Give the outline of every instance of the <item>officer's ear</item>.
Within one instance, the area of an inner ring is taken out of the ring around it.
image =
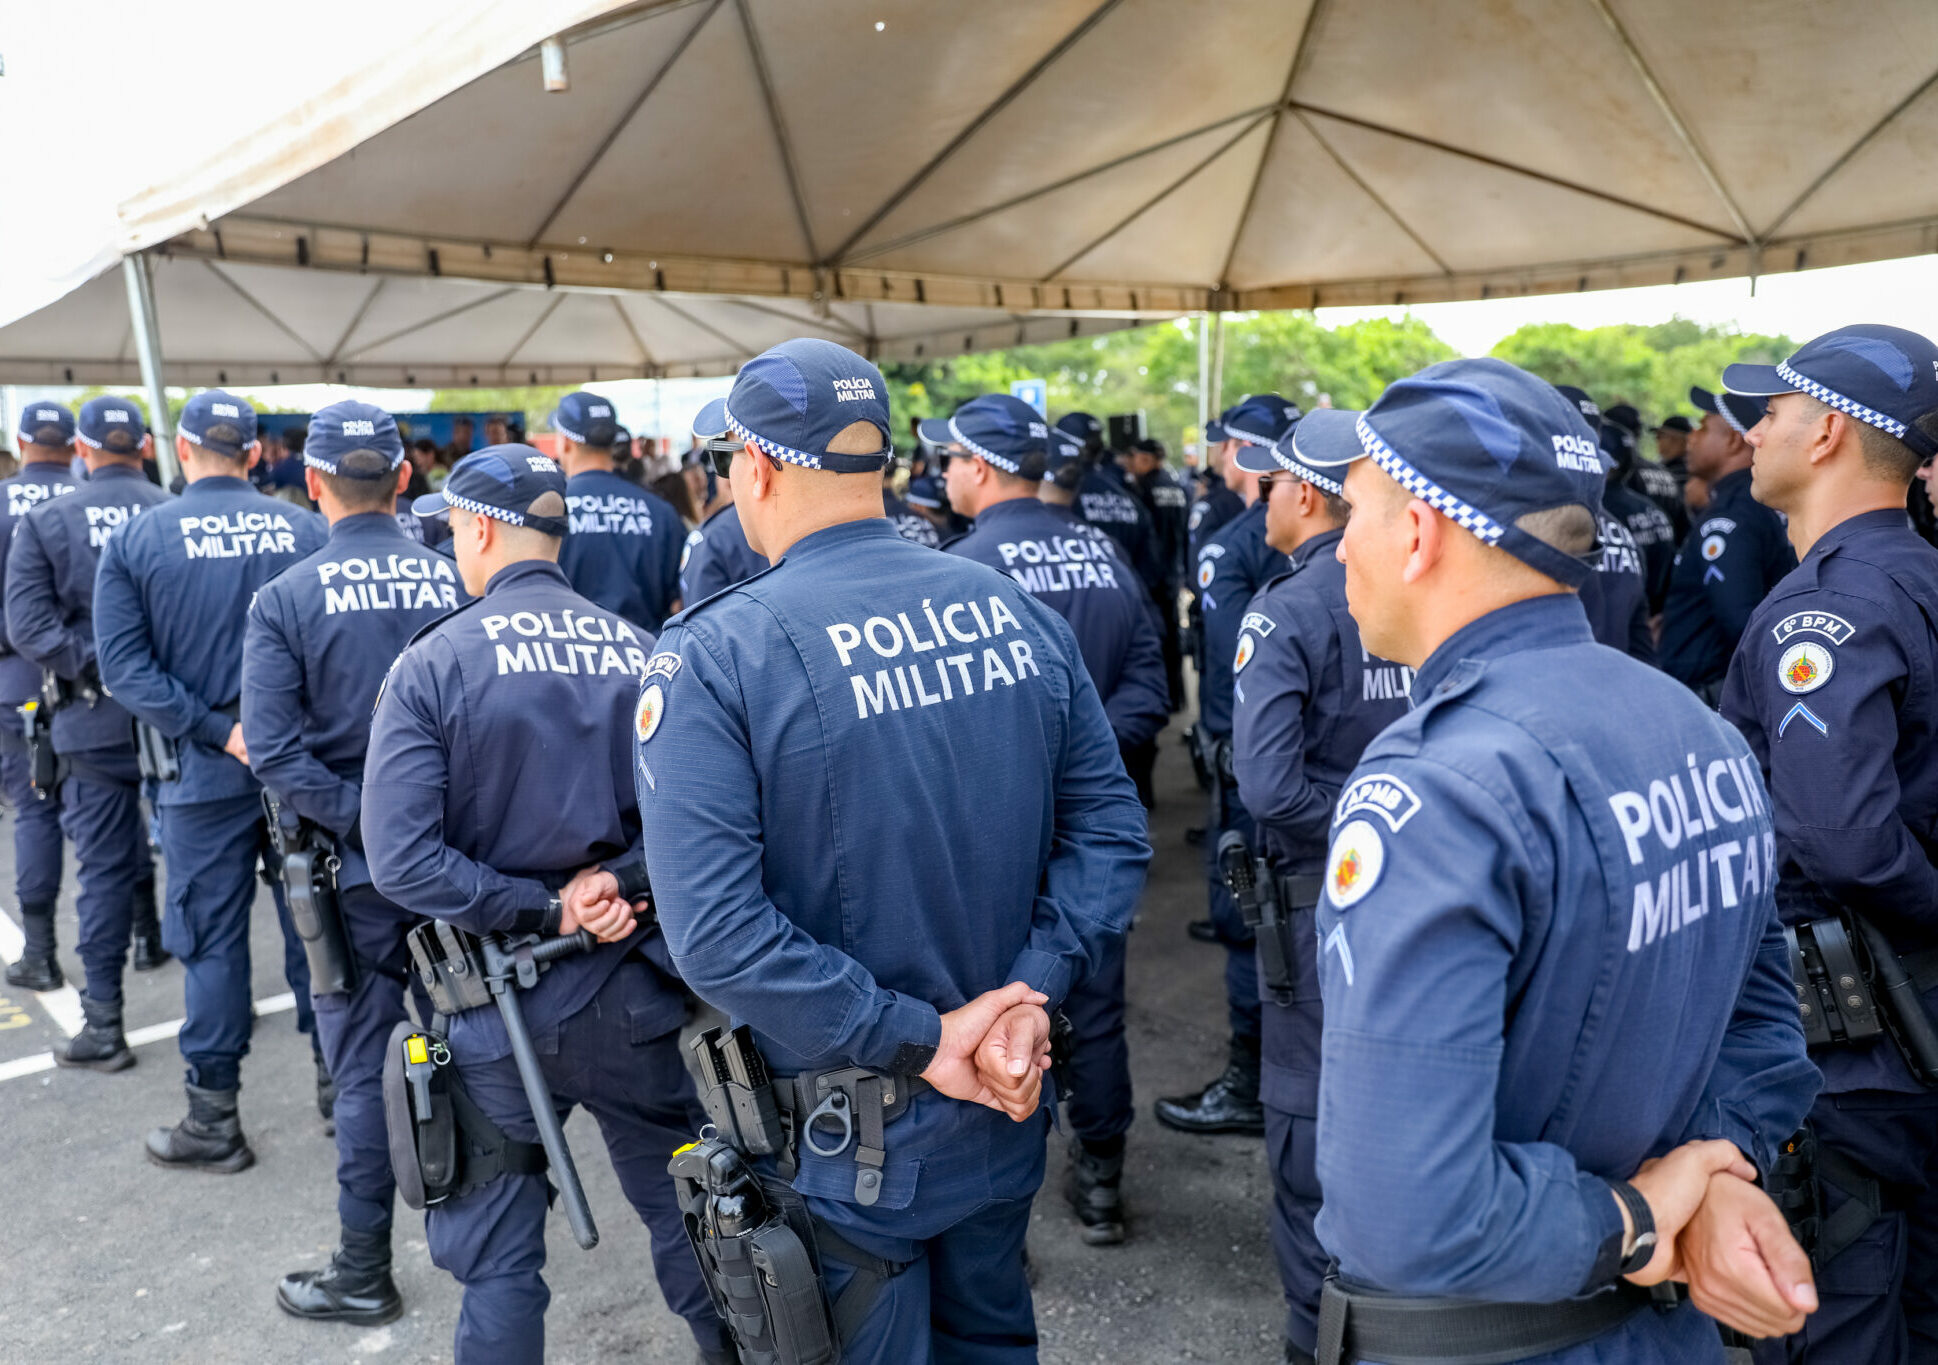
[[[252,442],[245,452],[244,471],[250,470],[257,466],[262,456],[262,445],[260,441]]]
[[[1442,561],[1447,549],[1448,524],[1426,501],[1411,497],[1402,512],[1403,530],[1407,552],[1402,573],[1403,583],[1412,584],[1421,581]]]
[[[396,496],[403,497],[409,485],[413,469],[412,462],[408,458],[401,462],[396,472],[396,485],[394,491]],[[311,496],[312,502],[316,500],[314,492]]]

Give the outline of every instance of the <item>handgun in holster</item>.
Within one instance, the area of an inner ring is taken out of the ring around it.
[[[1296,983],[1290,911],[1297,908],[1281,905],[1278,882],[1267,860],[1254,858],[1243,833],[1231,829],[1220,838],[1217,851],[1221,876],[1244,922],[1254,933],[1263,986],[1282,1004],[1288,1003]]]
[[[338,897],[338,875],[341,865],[333,837],[319,825],[302,817],[265,789],[263,796],[270,856],[263,859],[264,868],[275,868],[283,885],[293,928],[304,946],[313,994],[353,993],[361,978],[361,969],[352,947]]]
[[[421,1092],[416,1078],[438,1079],[460,1137],[457,1169],[442,1197],[463,1192],[501,1174],[550,1171],[578,1245],[589,1250],[598,1243],[598,1233],[518,1000],[518,991],[534,987],[546,965],[560,958],[594,949],[596,941],[589,931],[547,938],[535,934],[479,936],[433,919],[417,926],[406,937],[413,968],[442,1019],[495,1002],[505,1026],[512,1056],[541,1141],[534,1145],[509,1138],[465,1093],[455,1065],[446,1061],[447,1075],[423,1072],[411,1042],[413,1036],[435,1037],[449,1057],[448,1044],[430,1030],[417,1030],[406,1020],[393,1030],[383,1086],[393,1161],[420,1161],[420,1172],[398,1172],[400,1192],[415,1183],[430,1197],[429,1171],[445,1156],[444,1124],[435,1103],[437,1091]],[[427,1142],[429,1163],[416,1156]]]
[[[1211,789],[1212,777],[1212,769],[1207,763],[1205,752],[1199,737],[1199,729],[1194,725],[1184,732],[1183,739],[1191,762],[1194,778],[1199,788],[1207,792]]]
[[[48,800],[55,794],[61,775],[61,765],[51,739],[52,709],[42,697],[18,705],[17,712],[27,751],[30,782],[38,800]]]
[[[179,781],[181,774],[177,742],[146,722],[137,719],[134,724],[138,770],[142,778],[159,783]]]

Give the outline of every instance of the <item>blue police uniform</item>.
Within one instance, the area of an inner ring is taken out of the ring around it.
[[[4,631],[0,631],[0,785],[13,816],[15,892],[30,940],[20,968],[44,961],[49,966],[41,980],[29,982],[20,971],[9,969],[9,983],[51,990],[63,981],[53,957],[53,917],[62,877],[62,831],[57,793],[36,793],[19,706],[39,697],[42,683],[39,665],[16,648]],[[5,545],[27,513],[51,499],[72,494],[77,486],[65,459],[31,462],[0,483],[0,545]],[[31,442],[36,411],[59,415],[39,425],[58,429],[71,443],[75,421],[64,407],[31,403],[22,415],[22,440]]]
[[[1718,693],[1733,654],[1751,616],[1771,588],[1797,565],[1782,518],[1750,496],[1752,472],[1747,467],[1728,474],[1711,485],[1710,501],[1675,558],[1665,605],[1660,656],[1661,668],[1711,701]]]
[[[950,543],[948,550],[1006,573],[1062,615],[1073,632],[1121,751],[1151,743],[1168,719],[1168,693],[1158,635],[1149,618],[1145,597],[1108,536],[1064,509],[1027,496],[985,507],[969,534]],[[1069,1115],[1074,1133],[1084,1142],[1103,1147],[1127,1131],[1134,1117],[1125,1017],[1125,955],[1121,948],[1110,953],[1103,968],[1073,991],[1064,1008],[1072,1028]]]
[[[1164,570],[1152,521],[1140,495],[1122,470],[1109,460],[1086,472],[1078,490],[1077,510],[1084,520],[1108,535],[1119,545],[1125,559],[1153,602],[1162,590]]]
[[[576,474],[567,482],[571,532],[561,549],[559,563],[577,592],[650,632],[657,632],[680,594],[680,565],[685,534],[672,504],[611,471],[596,470]]]
[[[1599,515],[1601,550],[1596,573],[1583,583],[1579,596],[1597,642],[1619,650],[1644,663],[1654,664],[1657,656],[1649,620],[1645,556],[1630,530],[1620,519],[1603,510]]]
[[[322,546],[328,531],[321,517],[263,495],[239,475],[197,478],[163,514],[137,517],[106,541],[97,573],[93,619],[101,678],[116,701],[176,745],[179,775],[156,789],[162,847],[168,870],[164,941],[186,969],[186,1019],[178,1039],[191,1085],[205,1091],[234,1092],[252,1028],[248,931],[257,861],[267,839],[258,783],[248,768],[222,748],[239,717],[243,632],[248,605],[262,585]],[[179,420],[183,435],[218,452],[241,454],[254,440],[254,415],[246,403],[216,389],[194,397]],[[299,1028],[311,1032],[307,966],[278,883],[271,888],[285,935],[285,975],[296,995]],[[210,437],[210,429],[240,432],[239,441]]]
[[[619,866],[638,858],[639,815],[630,797],[630,754],[623,738],[654,637],[575,593],[556,564],[530,559],[498,570],[482,598],[420,632],[394,664],[376,705],[362,795],[362,831],[377,892],[416,915],[435,917],[476,933],[545,931],[558,923],[547,904],[578,870],[596,864]],[[704,1119],[677,1045],[686,1007],[658,929],[647,923],[623,941],[556,961],[520,999],[549,1087],[562,1110],[581,1103],[597,1119],[625,1195],[651,1233],[654,1267],[668,1306],[686,1320],[703,1350],[719,1351],[726,1341],[688,1246],[665,1161]],[[455,1336],[458,1362],[540,1361],[544,1352],[546,1182],[536,1174],[507,1174],[429,1209],[426,1224],[432,1259],[466,1287]],[[499,446],[476,452],[454,469],[442,492],[417,502],[421,514],[443,500],[564,536],[564,479],[552,462],[525,446]],[[488,1006],[451,1019],[448,1038],[470,1097],[510,1138],[533,1143],[537,1135],[500,1015]],[[529,509],[549,493],[558,504],[550,516]]]
[[[138,465],[104,465],[73,493],[44,503],[18,524],[7,558],[5,605],[9,637],[18,655],[63,680],[72,696],[52,713],[51,739],[68,770],[60,791],[61,824],[74,843],[81,881],[75,905],[80,928],[79,951],[88,977],[83,1006],[117,1019],[122,996],[122,975],[137,905],[152,906],[154,872],[145,822],[129,712],[101,691],[93,624],[96,567],[108,537],[169,495],[144,477]],[[121,408],[132,415],[119,424],[130,452],[139,450],[139,413]]]
[[[1643,571],[1651,614],[1660,614],[1666,601],[1678,543],[1673,524],[1657,504],[1628,486],[1616,476],[1611,476],[1605,486],[1603,500],[1605,514],[1627,528],[1643,555]]]
[[[687,536],[681,558],[679,575],[680,595],[684,605],[691,606],[765,569],[768,561],[752,550],[741,527],[738,509],[730,504],[715,512]]]
[[[334,1108],[339,1214],[347,1246],[387,1247],[394,1191],[381,1089],[385,1045],[395,1024],[404,1018],[407,913],[375,891],[361,846],[361,792],[372,710],[387,668],[417,631],[457,607],[464,597],[454,562],[408,535],[390,511],[347,515],[332,525],[326,545],[263,586],[249,610],[243,657],[242,723],[252,771],[285,809],[321,828],[339,865],[335,878],[344,934],[358,970],[354,990],[313,994],[317,1037],[338,1092]],[[392,479],[405,454],[390,414],[366,404],[344,401],[314,414],[305,448],[306,464],[343,479],[351,455],[388,461],[381,474],[360,470],[356,477]],[[283,1289],[284,1307],[302,1312],[301,1284]]]
[[[1335,555],[1342,533],[1331,530],[1310,538],[1292,553],[1292,571],[1273,580],[1254,596],[1245,612],[1237,655],[1232,759],[1239,797],[1256,825],[1262,855],[1271,861],[1275,875],[1316,884],[1324,866],[1331,812],[1340,790],[1369,740],[1407,712],[1412,670],[1366,654],[1346,607],[1344,568]],[[1271,982],[1260,962],[1262,1044],[1260,1098],[1265,1114],[1267,1158],[1275,1192],[1269,1232],[1288,1308],[1287,1339],[1308,1355],[1315,1347],[1317,1302],[1327,1260],[1312,1228],[1322,1199],[1313,1163],[1316,1139],[1321,1012],[1311,894],[1303,891],[1281,907],[1294,916],[1290,981]]]
[[[636,723],[636,782],[662,924],[683,975],[698,994],[750,1026],[773,1072],[784,1077],[853,1065],[909,1078],[927,1068],[940,1038],[939,1014],[1011,981],[1027,982],[1059,1004],[1125,934],[1149,856],[1143,816],[1068,623],[1007,575],[903,542],[882,519],[818,529],[793,545],[774,568],[674,618],[648,671]],[[815,1215],[862,1252],[908,1266],[889,1280],[842,1351],[853,1365],[1034,1359],[1036,1334],[1021,1249],[1044,1161],[1045,1110],[1025,1122],[918,1087],[906,1110],[887,1124],[877,1198],[860,1203],[853,1145],[828,1158],[803,1149],[794,1183]],[[819,454],[851,420],[874,420],[887,444],[885,385],[871,364],[827,342],[793,341],[742,368],[728,404],[777,458],[876,478],[883,457]],[[879,850],[932,843],[941,830],[950,841],[947,857],[883,859]],[[855,1270],[829,1257],[827,1284],[838,1295]],[[799,416],[782,394],[799,386],[810,398]]]
[[[1691,1139],[1728,1138],[1766,1174],[1815,1093],[1773,897],[1773,839],[1766,797],[1743,739],[1672,680],[1595,642],[1573,593],[1553,593],[1499,607],[1452,633],[1418,668],[1411,712],[1371,741],[1337,800],[1316,924],[1324,1018],[1316,1169],[1326,1197],[1316,1227],[1347,1291],[1520,1304],[1560,1303],[1618,1283],[1624,1224],[1609,1184]],[[1448,361],[1392,386],[1365,415],[1329,426],[1330,468],[1369,455],[1386,474],[1478,538],[1572,588],[1594,571],[1515,525],[1528,511],[1598,503],[1603,476],[1591,429],[1548,386],[1498,360]],[[1723,1360],[1714,1323],[1690,1307],[1657,1313],[1636,1293],[1625,1318],[1582,1343],[1528,1357],[1557,1365]],[[1593,680],[1592,705],[1557,680]]]
[[[1211,921],[1227,951],[1226,991],[1234,1066],[1242,1070],[1255,1067],[1260,1033],[1260,1010],[1252,934],[1239,915],[1218,867],[1217,846],[1224,833],[1236,830],[1250,843],[1256,835],[1249,815],[1238,798],[1229,763],[1235,676],[1233,669],[1247,608],[1256,591],[1288,568],[1289,558],[1266,541],[1266,507],[1262,500],[1253,503],[1205,539],[1197,558],[1196,581],[1202,613],[1203,667],[1200,678],[1197,740],[1208,754],[1213,788],[1203,847]],[[1298,417],[1298,408],[1275,395],[1258,395],[1232,408],[1222,420],[1226,436],[1266,448],[1283,436]],[[1255,1082],[1248,1076],[1240,1090],[1250,1090]],[[1166,1117],[1166,1102],[1160,1101],[1159,1116]]]
[[[889,489],[884,488],[884,507],[886,516],[899,535],[913,543],[930,548],[941,548],[941,537],[935,525]]]
[[[1161,464],[1142,479],[1132,481],[1132,490],[1138,494],[1152,521],[1155,545],[1162,576],[1155,594],[1172,711],[1182,707],[1184,700],[1178,597],[1187,576],[1189,534],[1187,528],[1190,505],[1189,494],[1169,468]]]

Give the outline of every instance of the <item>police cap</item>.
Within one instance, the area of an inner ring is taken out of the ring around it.
[[[303,464],[328,474],[367,479],[386,477],[401,465],[405,457],[404,445],[393,416],[378,406],[353,400],[344,400],[325,407],[312,414],[303,448]],[[378,458],[349,461],[350,455],[364,451]]]
[[[529,527],[558,538],[568,534],[566,480],[558,463],[529,445],[507,444],[488,447],[464,457],[452,468],[441,490],[415,500],[411,510],[422,517],[446,517],[453,506],[512,525]]]
[[[577,444],[598,449],[610,449],[615,445],[619,429],[614,407],[611,400],[583,391],[576,391],[562,397],[548,419],[554,430]]]
[[[25,405],[21,411],[17,439],[22,443],[58,448],[71,445],[76,437],[76,422],[74,414],[62,404],[46,401],[35,401]]]
[[[953,444],[1009,474],[1034,479],[1040,478],[1048,461],[1048,429],[1043,416],[1031,405],[1007,394],[985,394],[969,401],[949,417],[923,420],[918,429],[923,441],[942,446]]]
[[[1692,386],[1689,392],[1690,400],[1699,410],[1721,416],[1728,425],[1740,435],[1744,435],[1763,418],[1767,407],[1767,400],[1728,392],[1715,393],[1698,386]]]
[[[126,396],[103,395],[90,400],[82,406],[78,420],[72,428],[75,437],[88,448],[131,457],[138,453],[147,430],[142,414]]]
[[[842,473],[879,472],[893,455],[886,384],[876,366],[849,349],[821,339],[797,338],[768,350],[742,367],[727,398],[707,404],[694,419],[694,434],[708,441],[732,441],[753,446],[772,458],[806,468]],[[865,454],[830,453],[827,448],[842,431],[858,421],[873,425],[880,435],[881,449]]]
[[[1722,375],[1724,387],[1731,393],[1765,398],[1791,392],[1804,392],[1826,405],[1886,432],[1926,459],[1938,454],[1938,442],[1916,427],[1917,421],[1938,408],[1938,346],[1921,334],[1885,325],[1861,324],[1840,328],[1811,340],[1778,366],[1731,364]]]
[[[257,440],[257,416],[252,406],[244,400],[221,389],[210,389],[197,394],[188,400],[177,422],[177,432],[193,444],[230,459],[241,456]]]

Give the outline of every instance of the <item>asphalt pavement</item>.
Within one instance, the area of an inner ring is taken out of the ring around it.
[[[181,1062],[168,1026],[182,1015],[181,967],[127,976],[127,1020],[140,1065],[115,1076],[48,1069],[45,1056],[80,1022],[72,994],[35,995],[0,989],[0,1362],[196,1363],[363,1362],[403,1365],[449,1361],[459,1288],[428,1259],[420,1215],[398,1205],[395,1271],[408,1307],[399,1321],[376,1330],[296,1321],[276,1308],[273,1287],[282,1273],[327,1261],[336,1235],[333,1145],[316,1114],[308,1041],[296,1033],[272,903],[259,894],[252,936],[257,1029],[244,1069],[240,1111],[258,1162],[235,1177],[159,1170],[143,1158],[142,1135],[182,1115]],[[1122,1247],[1085,1247],[1061,1195],[1064,1138],[1052,1134],[1049,1169],[1028,1240],[1045,1365],[1277,1362],[1282,1307],[1265,1234],[1269,1186],[1258,1140],[1172,1134],[1150,1116],[1153,1097],[1196,1090],[1224,1064],[1223,950],[1188,940],[1184,925],[1205,907],[1200,852],[1184,840],[1204,809],[1174,728],[1164,739],[1151,833],[1157,854],[1129,954],[1129,1024],[1139,1117],[1130,1135],[1126,1181],[1132,1236]],[[578,1114],[565,1126],[603,1237],[594,1252],[580,1252],[556,1209],[549,1227],[548,1360],[564,1364],[618,1359],[684,1365],[694,1358],[685,1327],[664,1308],[651,1272],[646,1233],[620,1194],[593,1123]],[[58,928],[63,969],[78,984],[71,851]],[[11,816],[0,816],[0,905],[12,906]],[[19,952],[13,923],[0,920],[0,956]],[[946,831],[936,831],[936,847],[883,853],[946,857]]]

